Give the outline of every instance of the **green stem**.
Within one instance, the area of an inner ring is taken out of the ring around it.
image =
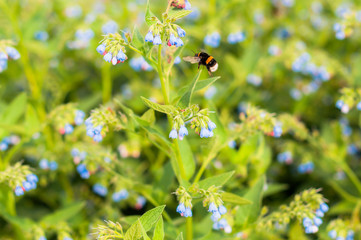
[[[101,70],[102,78],[102,93],[103,103],[106,103],[110,101],[112,93],[112,81],[111,76],[110,65],[106,63],[104,63],[102,67],[102,72]]]
[[[200,179],[207,166],[210,162],[212,159],[213,158],[208,158],[202,163],[201,167],[196,176],[193,183],[197,183]]]
[[[178,144],[178,139],[177,139],[175,140],[174,141],[174,151],[175,149],[177,163],[179,167],[180,173],[182,179],[185,180],[187,179],[185,170],[180,153],[179,142]]]
[[[167,85],[166,80],[164,77],[162,66],[162,57],[161,53],[162,49],[162,45],[159,45],[158,50],[158,61],[157,68],[161,84],[162,93],[163,95],[165,104],[168,105],[169,103],[169,89],[167,89]]]
[[[164,76],[162,65],[162,54],[161,56],[162,49],[162,45],[158,45],[158,58],[157,69],[159,76],[161,84],[162,93],[164,98],[164,102],[167,106],[169,103],[169,90],[168,81]],[[176,159],[177,164],[180,172],[181,178],[181,179],[186,181],[186,174],[184,166],[182,160],[179,147],[178,139],[175,139],[173,143],[173,150],[175,151]],[[186,240],[192,240],[193,238],[192,222],[192,218],[186,218]],[[172,126],[172,120],[169,116],[168,119],[170,126]],[[163,40],[163,35],[162,38]]]
[[[186,240],[192,240],[193,238],[193,228],[192,217],[187,217],[186,220]]]
[[[341,165],[343,170],[353,183],[361,195],[361,183],[357,176],[356,175],[346,163]]]

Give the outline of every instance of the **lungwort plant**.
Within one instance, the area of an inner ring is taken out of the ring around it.
[[[39,240],[104,239],[144,240],[183,239],[327,239],[348,240],[360,238],[361,176],[359,164],[360,152],[360,118],[358,112],[361,108],[359,34],[361,4],[357,2],[272,0],[249,1],[235,0],[224,1],[152,0],[80,0],[76,1],[2,0],[0,6],[0,170],[0,239],[32,239]]]

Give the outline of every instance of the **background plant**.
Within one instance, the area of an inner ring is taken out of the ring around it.
[[[238,1],[82,1],[2,0],[0,4],[1,25],[0,34],[0,239],[183,239],[331,239],[351,239],[360,237],[360,200],[361,188],[359,163],[360,135],[359,44],[360,4],[355,1]],[[190,56],[203,49],[219,62],[219,69],[210,78],[204,69],[180,60],[185,56]]]

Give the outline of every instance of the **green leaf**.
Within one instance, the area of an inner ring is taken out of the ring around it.
[[[211,85],[216,81],[222,77],[218,76],[215,76],[217,77],[206,78],[208,79],[198,81],[195,88],[194,92],[201,90],[204,88],[205,88]]]
[[[157,17],[152,13],[149,6],[150,4],[149,5],[149,0],[147,2],[147,4],[145,18],[145,20],[148,26],[150,26],[154,24],[159,21]]]
[[[182,232],[177,236],[176,240],[183,240],[183,236]]]
[[[264,197],[272,195],[278,193],[287,189],[288,187],[288,185],[286,184],[280,184],[274,183],[270,183],[267,188],[264,193]]]
[[[195,89],[195,87],[199,78],[201,74],[202,70],[199,70],[190,85],[189,85],[187,90],[180,99],[178,105],[182,107],[188,107],[190,105],[192,96]]]
[[[84,208],[85,204],[85,202],[78,202],[71,204],[71,205],[64,208],[56,211],[42,218],[41,223],[46,225],[49,226],[55,226],[60,222],[70,219],[75,216]]]
[[[144,229],[142,225],[141,224],[142,235],[143,239],[146,240],[151,240]]]
[[[175,9],[171,9],[170,11],[169,9],[168,15],[168,19],[173,19],[173,21],[177,20],[186,16],[192,12],[192,10],[188,10],[178,9],[180,10]]]
[[[236,213],[235,217],[235,221],[239,224],[245,225],[250,224],[256,221],[259,215],[261,208],[261,203],[263,195],[263,190],[265,179],[263,175],[255,184],[245,195],[244,198],[252,202],[253,203],[249,206],[241,206]]]
[[[150,230],[153,226],[159,219],[164,211],[165,205],[161,205],[163,206],[159,206],[148,211],[139,218],[141,224],[146,232]]]
[[[153,240],[163,240],[164,238],[164,234],[163,219],[164,218],[160,217],[155,227],[153,236]]]
[[[200,189],[207,189],[212,186],[222,186],[231,178],[235,171],[231,171],[229,172],[212,177],[207,178],[199,182],[198,185]]]
[[[135,223],[131,225],[131,226],[127,231],[125,234],[124,239],[127,240],[136,240],[142,237],[142,234],[143,230],[144,230],[140,221],[140,219],[138,219]]]
[[[155,114],[153,109],[149,109],[148,111],[144,113],[141,117],[141,119],[149,123],[149,124],[153,124],[155,121]]]
[[[138,26],[134,26],[132,37],[132,42],[133,46],[137,48],[138,49],[143,51],[145,49],[143,49],[145,41],[141,33],[140,33],[138,28],[136,27]]]
[[[227,192],[223,192],[222,195],[222,200],[225,202],[233,203],[239,205],[245,205],[252,204],[252,201],[249,200],[241,197],[235,194]]]
[[[167,114],[172,114],[172,113],[177,111],[177,110],[174,106],[170,105],[163,105],[156,103],[153,102],[143,97],[141,97],[142,101],[149,107],[159,112],[161,112]]]
[[[151,141],[164,151],[164,153],[168,154],[169,155],[170,150],[171,152],[172,145],[170,141],[159,131],[153,127],[150,126],[150,123],[137,116],[132,115],[133,119],[140,125],[140,127],[148,133],[150,137],[152,137],[156,139],[168,148],[166,149],[163,148],[165,147],[157,145],[152,138],[148,139]]]
[[[181,158],[185,169],[186,175],[186,179],[184,180],[189,180],[193,175],[195,171],[196,166],[192,150],[186,138],[185,138],[181,141],[175,140],[179,142],[179,147]]]

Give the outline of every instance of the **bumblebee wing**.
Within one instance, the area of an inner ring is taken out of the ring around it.
[[[188,62],[193,63],[191,64],[198,63],[200,60],[200,58],[198,57],[186,56],[188,57],[183,57],[183,60]]]

